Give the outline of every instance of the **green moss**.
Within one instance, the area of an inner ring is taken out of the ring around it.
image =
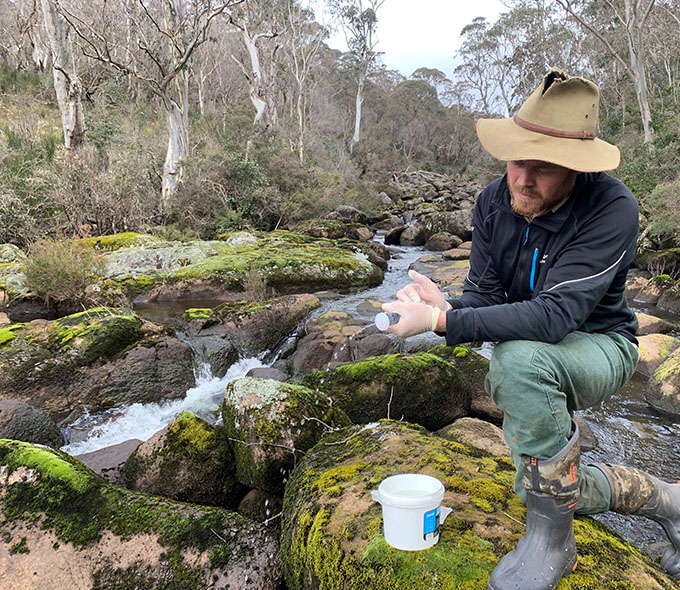
[[[15,324],[4,328],[0,328],[0,347],[4,346],[14,339],[16,336],[15,332],[20,330],[23,328],[23,324]]]
[[[26,554],[30,552],[30,551],[27,545],[27,541],[26,537],[22,537],[20,541],[10,547],[9,552],[11,555],[16,554]]]
[[[81,239],[77,242],[83,242],[93,247],[97,250],[108,251],[114,251],[122,248],[141,247],[153,244],[161,241],[160,239],[150,235],[142,234],[131,232],[124,232],[122,233]]]
[[[65,317],[55,321],[50,327],[48,333],[48,347],[54,351],[63,351],[76,347],[81,363],[88,364],[100,357],[112,357],[143,337],[141,329],[142,320],[134,314],[127,314],[111,308],[95,308],[90,310]]]
[[[205,320],[209,319],[213,319],[215,316],[213,309],[209,308],[190,308],[185,310],[182,317],[186,321],[190,321],[196,319]]]
[[[203,453],[215,448],[218,442],[216,431],[212,426],[195,415],[188,412],[182,412],[170,427],[169,434],[175,439],[175,443],[192,452]]]
[[[221,510],[204,507],[199,511],[187,506],[107,485],[77,460],[64,453],[16,441],[0,440],[0,465],[7,465],[10,474],[25,467],[32,471],[24,474],[24,480],[9,485],[0,508],[6,523],[20,521],[38,524],[41,529],[53,531],[60,541],[83,547],[96,540],[107,530],[124,539],[140,533],[153,532],[157,534],[159,543],[167,548],[166,557],[174,568],[184,576],[191,574],[191,568],[180,557],[185,550],[195,550],[209,554],[211,568],[223,568],[227,566],[238,541],[236,534],[248,522],[238,515]]]

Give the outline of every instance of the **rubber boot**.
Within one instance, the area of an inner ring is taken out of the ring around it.
[[[566,447],[555,456],[545,460],[522,456],[523,484],[527,491],[526,504],[527,511],[526,532],[515,549],[503,557],[492,574],[488,586],[488,590],[553,590],[563,576],[573,571],[576,565],[576,546],[573,530],[573,515],[579,496],[579,433],[577,424],[572,421],[572,435]]]
[[[610,510],[622,514],[634,514],[644,516],[661,524],[671,543],[661,558],[661,564],[671,576],[680,581],[680,484],[672,484],[664,482],[651,475],[639,470],[619,465],[595,464],[607,477],[612,491]]]

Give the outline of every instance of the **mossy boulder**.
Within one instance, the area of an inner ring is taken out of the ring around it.
[[[642,336],[638,336],[640,358],[638,363],[637,370],[648,376],[653,375],[656,370],[668,357],[672,352],[680,347],[680,340],[672,336],[664,334],[657,333]]]
[[[1,440],[0,447],[0,586],[33,590],[48,588],[68,588],[75,590],[114,588],[122,590],[144,588],[150,590],[168,589],[191,590],[201,587],[220,589],[235,588],[258,590],[276,590],[280,583],[280,560],[278,544],[266,528],[227,510],[184,504],[144,495],[107,484],[78,461],[64,453],[15,441]]]
[[[657,409],[669,414],[676,416],[680,416],[680,349],[675,349],[666,359],[654,372],[647,384],[644,395],[648,403]]]
[[[86,244],[99,251],[110,252],[122,249],[130,249],[158,245],[164,242],[159,238],[151,235],[132,232],[124,232],[120,233],[79,239],[78,242]]]
[[[149,244],[142,248],[119,249],[106,255],[107,277],[121,288],[134,295],[153,290],[153,296],[159,298],[196,298],[197,289],[203,292],[210,287],[228,291],[242,291],[247,272],[259,272],[269,286],[282,293],[300,292],[315,289],[362,287],[379,284],[382,280],[382,271],[371,263],[355,242],[345,240],[341,242],[284,231],[225,234],[214,241],[174,242],[161,242]]]
[[[344,410],[354,423],[366,423],[389,417],[398,418],[419,424],[430,430],[437,430],[466,415],[470,409],[471,388],[453,363],[427,351],[413,354],[396,354],[373,357],[354,363],[345,364],[301,377],[299,382],[307,387],[322,392],[331,398],[337,406]]]
[[[510,459],[494,456],[472,446],[430,435],[421,428],[398,422],[386,421],[376,424],[352,427],[326,436],[302,460],[293,472],[284,497],[281,543],[285,580],[289,590],[333,589],[352,590],[424,590],[434,588],[445,590],[486,590],[489,576],[502,556],[513,548],[524,533],[525,509],[512,490],[514,468]],[[383,538],[381,506],[371,500],[371,491],[377,489],[384,478],[399,473],[422,473],[438,478],[445,486],[443,505],[454,509],[442,525],[439,542],[428,550],[413,552],[394,550]],[[674,583],[653,561],[596,521],[586,517],[576,517],[574,526],[579,554],[579,568],[558,585],[558,590],[596,588],[606,590],[671,589]]]
[[[373,233],[367,228],[365,223],[353,222],[348,222],[338,219],[310,219],[299,224],[294,228],[296,232],[315,237],[335,239],[346,238],[357,240],[367,240],[373,238]]]
[[[63,417],[75,408],[89,405],[100,406],[111,406],[138,401],[153,401],[182,396],[195,384],[191,351],[187,345],[170,336],[160,327],[144,321],[133,313],[124,310],[108,308],[96,308],[51,322],[43,320],[16,324],[0,329],[0,399],[18,399],[48,412],[54,417]]]
[[[186,310],[183,316],[183,329],[188,335],[202,339],[209,338],[210,342],[206,344],[206,357],[215,375],[222,376],[235,359],[231,351],[236,352],[236,356],[255,356],[263,351],[272,349],[315,309],[320,305],[319,299],[311,294],[300,294],[283,296],[261,301],[237,301],[224,303],[214,308],[194,308]]]
[[[183,411],[164,428],[138,447],[127,460],[123,468],[123,478],[126,487],[142,492],[182,501],[206,505],[236,508],[245,490],[241,490],[235,480],[233,454],[224,435],[224,430],[206,422],[194,414]]]
[[[244,485],[277,494],[281,494],[290,471],[303,454],[316,443],[327,430],[346,426],[351,423],[348,417],[325,396],[299,385],[270,380],[245,377],[232,381],[227,387],[222,408],[224,428],[234,450],[237,478]]]
[[[669,275],[677,274],[680,269],[680,248],[669,249],[658,251],[645,250],[638,252],[635,258],[635,264],[638,268],[642,268],[648,270],[656,275],[664,274]]]

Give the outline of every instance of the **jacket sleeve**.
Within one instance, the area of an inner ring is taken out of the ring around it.
[[[475,341],[501,341],[523,339],[553,343],[558,342],[571,332],[579,330],[607,294],[617,274],[624,273],[619,278],[622,285],[628,268],[634,258],[638,228],[638,207],[634,197],[629,194],[612,199],[605,205],[588,215],[575,230],[573,240],[558,254],[547,275],[542,290],[532,300],[480,307],[455,308],[447,312],[447,345]]]

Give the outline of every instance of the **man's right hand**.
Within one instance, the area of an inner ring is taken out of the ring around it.
[[[436,284],[427,277],[414,270],[409,270],[408,275],[414,282],[397,291],[397,299],[402,302],[406,303],[415,302],[422,302],[434,307],[444,310],[450,309],[450,306]]]

